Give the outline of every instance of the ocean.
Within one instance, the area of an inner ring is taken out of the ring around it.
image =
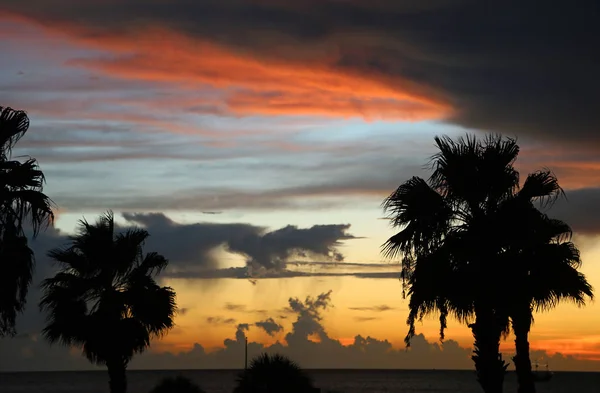
[[[317,385],[324,392],[331,390],[342,393],[356,393],[360,392],[379,393],[389,392],[408,393],[435,393],[439,392],[456,393],[481,393],[481,389],[477,383],[473,371],[460,371],[370,370],[308,370]],[[100,371],[78,372],[40,372],[0,373],[0,393],[108,393],[108,373]],[[155,384],[164,377],[180,375],[190,378],[199,385],[208,393],[230,393],[234,387],[237,370],[162,370],[144,371],[130,370],[128,373],[129,393],[148,393]],[[585,373],[557,372],[551,381],[538,384],[538,393],[600,393],[600,373]],[[515,373],[508,373],[504,391],[508,393],[517,393]]]

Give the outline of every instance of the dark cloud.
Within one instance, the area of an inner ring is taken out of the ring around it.
[[[272,318],[265,319],[267,320],[256,322],[254,325],[264,330],[268,335],[273,336],[277,333],[281,331],[283,331],[283,326],[279,324]]]
[[[235,340],[229,339],[225,339],[224,342],[225,348],[234,347],[238,346],[240,343],[244,343],[246,339],[246,335],[245,332],[249,331],[250,325],[246,323],[241,323],[237,325],[235,335]]]
[[[224,308],[229,311],[238,311],[242,312],[246,311],[247,307],[247,306],[242,304],[238,304],[226,303],[225,307]]]
[[[85,7],[75,7],[73,1],[49,0],[18,2],[3,0],[0,7],[55,29],[66,31],[83,39],[138,33],[148,26],[164,27],[190,37],[213,42],[262,58],[275,58],[302,64],[324,64],[341,72],[361,74],[365,78],[386,81],[390,87],[449,102],[457,111],[452,121],[465,126],[514,133],[529,133],[544,138],[598,144],[598,116],[600,80],[596,75],[600,55],[597,49],[599,44],[598,3],[593,0],[583,0],[567,5],[557,2],[547,2],[542,5],[532,0],[511,0],[489,4],[474,0],[454,0],[430,2],[398,2],[393,0],[370,2],[329,0],[317,2],[213,0],[167,4],[159,0],[134,0],[124,4],[115,0],[91,3]]]
[[[600,233],[600,188],[586,188],[588,189],[570,190],[566,192],[566,198],[559,199],[554,205],[546,210],[550,216],[564,220],[569,224],[576,233],[584,235],[596,235]]]
[[[327,334],[321,322],[322,318],[322,312],[331,307],[331,291],[320,294],[316,297],[307,296],[303,302],[298,298],[289,298],[289,310],[298,317],[292,325],[292,331],[285,335],[285,339],[288,344],[295,346],[301,344],[305,344],[308,351],[312,342],[309,338],[314,335],[319,338],[321,345],[334,344]]]
[[[395,310],[395,308],[384,304],[385,305],[380,305],[365,307],[350,307],[349,310],[358,311],[380,312],[390,311],[391,310]]]
[[[224,247],[227,251],[244,256],[250,269],[245,276],[259,277],[264,273],[271,271],[281,271],[285,269],[287,260],[299,253],[313,257],[339,259],[340,255],[336,248],[344,240],[354,239],[355,237],[347,233],[351,225],[318,225],[308,228],[301,228],[290,226],[271,231],[249,224],[223,224],[211,223],[177,224],[163,214],[157,213],[144,214],[138,213],[123,213],[123,217],[128,221],[146,228],[152,235],[147,246],[169,257],[172,261],[170,271],[176,274],[204,270],[217,267],[218,263],[213,252],[219,247]]]
[[[236,320],[232,318],[226,318],[218,316],[214,316],[212,317],[208,317],[206,318],[206,322],[212,325],[228,325],[235,324]]]

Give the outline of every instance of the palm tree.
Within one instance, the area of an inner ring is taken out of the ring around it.
[[[435,137],[439,152],[431,158],[433,172],[428,181],[414,177],[403,184],[384,201],[383,206],[393,226],[402,229],[384,244],[383,251],[386,256],[395,257],[402,253],[402,278],[409,297],[409,332],[406,338],[407,345],[415,332],[414,323],[427,315],[438,312],[440,316],[441,338],[443,338],[447,316],[453,316],[470,327],[474,337],[474,361],[479,383],[487,393],[501,392],[507,364],[502,358],[499,349],[501,337],[509,332],[509,316],[505,286],[511,272],[507,270],[504,251],[507,244],[507,229],[502,212],[517,195],[532,202],[555,198],[561,190],[547,183],[548,171],[532,173],[521,188],[519,184],[519,174],[513,166],[520,150],[515,140],[492,134],[481,141],[474,137],[460,138],[455,142],[448,137]]]
[[[277,393],[281,392],[298,393],[309,393],[315,391],[311,378],[294,362],[284,356],[278,354],[270,355],[263,353],[251,361],[250,367],[242,372],[238,378],[236,387],[233,393]]]
[[[0,277],[0,337],[15,334],[16,315],[24,310],[28,289],[32,279],[34,267],[34,255],[28,246],[24,227],[31,226],[33,238],[37,236],[40,230],[53,222],[52,201],[43,193],[44,175],[33,157],[22,162],[11,159],[12,149],[29,128],[29,120],[25,112],[0,106],[0,259],[3,271]]]
[[[507,241],[504,253],[504,258],[508,270],[512,272],[513,287],[509,294],[508,309],[515,338],[516,355],[513,359],[519,383],[519,393],[535,393],[535,383],[530,361],[528,336],[533,320],[533,310],[544,311],[553,308],[561,301],[570,301],[579,306],[585,305],[586,297],[593,299],[592,287],[578,270],[581,264],[579,251],[571,241],[572,235],[571,228],[563,221],[550,218],[534,207],[529,195],[522,191],[506,204],[502,214],[507,230]],[[560,190],[556,177],[549,172],[538,173],[543,181],[538,181],[538,185],[545,185],[546,189]],[[532,190],[525,186],[522,190]]]
[[[176,311],[174,291],[168,287],[160,287],[153,278],[167,266],[168,262],[163,256],[153,252],[143,254],[142,246],[149,235],[146,230],[135,228],[116,234],[113,212],[107,212],[93,225],[84,220],[80,221],[79,231],[71,240],[71,244],[65,248],[51,250],[48,254],[61,268],[55,276],[44,281],[42,286],[45,291],[39,306],[47,312],[47,324],[43,331],[44,336],[51,343],[59,342],[64,345],[79,347],[90,361],[107,367],[109,375],[109,385],[111,393],[122,393],[126,391],[126,367],[134,354],[143,352],[150,344],[151,338],[163,335],[173,326],[173,318]]]

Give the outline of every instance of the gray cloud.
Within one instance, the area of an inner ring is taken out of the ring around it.
[[[395,310],[395,308],[384,304],[383,305],[379,305],[366,307],[350,307],[349,310],[358,311],[380,312]]]
[[[233,347],[237,346],[242,343],[245,343],[246,337],[245,331],[246,332],[250,329],[250,325],[246,323],[241,323],[237,325],[235,334],[235,338],[234,340],[230,339],[225,339],[224,342],[225,348]]]
[[[367,279],[394,279],[398,280],[400,277],[400,272],[331,272],[306,272],[286,270],[275,270],[267,271],[258,276],[249,276],[247,268],[239,268],[212,269],[199,271],[171,272],[167,271],[164,276],[173,278],[186,279],[215,279],[222,278],[247,279],[274,279],[283,278],[306,277],[353,277]]]
[[[352,318],[357,322],[365,322],[372,321],[380,319],[381,318],[375,317],[364,317],[359,316]]]
[[[162,1],[133,0],[124,5],[116,0],[94,3],[82,9],[65,0],[40,0],[32,2],[17,2],[4,0],[0,5],[5,9],[30,18],[48,27],[81,36],[126,35],[149,26],[165,27],[189,37],[207,40],[247,52],[262,58],[277,58],[296,63],[326,62],[327,66],[373,79],[385,80],[390,87],[447,100],[458,109],[453,122],[470,127],[517,133],[528,133],[550,139],[598,144],[597,92],[600,87],[596,72],[599,59],[597,48],[600,28],[596,22],[596,3],[592,0],[583,0],[567,7],[559,3],[545,3],[542,7],[534,0],[510,0],[495,4],[491,9],[477,0],[459,0],[437,1],[425,6],[412,2],[379,1],[375,4],[356,1],[327,1],[304,3],[290,2],[218,1],[186,2],[165,7]],[[130,22],[134,16],[138,23],[133,27]],[[68,30],[74,23],[80,30]]]
[[[146,228],[152,235],[147,246],[169,256],[172,261],[171,272],[178,274],[202,270],[201,268],[216,268],[219,264],[211,253],[219,246],[223,246],[230,252],[246,257],[248,266],[252,267],[252,276],[259,276],[264,272],[285,270],[287,260],[299,253],[313,257],[338,259],[340,255],[336,248],[344,240],[354,239],[355,237],[347,233],[351,225],[318,225],[308,228],[300,228],[293,226],[288,226],[272,231],[248,224],[221,224],[211,223],[181,224],[175,223],[163,214],[157,213],[123,213],[123,217],[128,221]]]
[[[241,304],[226,303],[224,307],[227,311],[233,312],[237,312],[247,314],[264,314],[268,311],[267,310],[261,309],[249,309],[247,305]],[[231,277],[227,277],[230,278],[247,278],[247,276],[245,275],[238,275]],[[239,269],[242,270],[247,270],[245,269]]]
[[[222,185],[213,179],[204,178],[202,187],[192,185],[182,188],[180,181],[185,174],[188,183],[190,169],[203,171],[205,166],[191,167],[184,166],[173,173],[164,173],[164,168],[155,168],[165,176],[159,179],[165,187],[156,189],[156,173],[143,173],[141,182],[154,185],[142,194],[124,185],[118,186],[115,190],[97,189],[97,184],[88,185],[95,193],[91,195],[80,192],[82,184],[86,185],[87,181],[84,172],[73,177],[65,177],[68,173],[52,173],[56,170],[65,170],[64,165],[49,168],[49,187],[60,180],[62,188],[52,190],[52,196],[59,206],[63,206],[71,211],[86,211],[110,208],[121,211],[146,211],[187,210],[202,211],[287,209],[292,210],[318,210],[343,206],[355,206],[358,200],[372,199],[374,206],[401,182],[412,175],[427,176],[422,166],[430,152],[425,152],[417,159],[412,156],[405,159],[395,158],[396,149],[373,147],[372,151],[352,152],[346,157],[335,155],[317,158],[295,154],[310,161],[318,160],[320,164],[306,167],[302,164],[290,166],[280,162],[273,162],[268,165],[251,166],[243,164],[249,176],[263,175],[267,177],[284,172],[291,179],[298,179],[293,184],[269,189],[247,190],[240,187]],[[93,167],[99,176],[112,176],[120,167],[108,162],[105,169]],[[230,176],[234,162],[223,162],[228,172],[214,171],[213,176]],[[326,197],[337,196],[335,200]],[[139,174],[131,173],[132,178]],[[90,165],[81,169],[87,170]],[[237,179],[232,178],[230,184]]]
[[[238,304],[226,303],[225,307],[224,308],[229,311],[239,311],[243,312],[246,311],[247,307],[247,306],[242,304]]]
[[[236,320],[233,318],[227,318],[219,316],[211,316],[213,317],[208,317],[206,318],[206,322],[212,325],[228,325],[235,324]]]
[[[306,345],[306,350],[309,351],[312,342],[309,337],[315,335],[319,338],[321,345],[336,344],[330,339],[321,323],[322,317],[322,312],[326,310],[332,306],[331,299],[331,295],[332,291],[320,294],[315,298],[308,296],[303,302],[298,298],[289,298],[289,305],[290,312],[296,315],[297,319],[292,325],[292,331],[285,335],[285,339],[288,344],[294,346],[301,344]]]
[[[267,318],[266,320],[257,322],[254,325],[264,330],[268,335],[273,336],[277,333],[281,331],[283,331],[283,326],[279,324],[272,318]]]
[[[546,210],[549,215],[553,217],[565,220],[572,228],[577,233],[587,235],[596,235],[600,233],[600,188],[586,188],[588,189],[570,190],[566,192],[566,198],[559,199],[552,207]]]

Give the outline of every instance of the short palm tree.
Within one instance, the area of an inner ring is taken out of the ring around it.
[[[513,166],[520,150],[515,140],[492,134],[481,141],[473,137],[461,138],[456,142],[447,137],[436,137],[435,141],[439,151],[432,159],[433,172],[428,181],[414,177],[403,184],[385,200],[383,206],[394,227],[402,229],[384,244],[383,252],[390,258],[402,254],[402,277],[410,298],[409,309],[407,345],[415,332],[414,323],[426,315],[439,312],[442,338],[448,314],[468,324],[473,333],[475,352],[473,356],[479,382],[487,393],[501,392],[507,363],[503,361],[499,350],[500,338],[509,332],[509,311],[505,285],[512,272],[507,270],[505,250],[508,230],[503,214],[510,201],[516,200],[516,194],[530,202],[555,198],[561,190],[553,183],[547,184],[549,172],[543,171],[532,173],[520,188],[519,174]],[[518,225],[520,221],[512,221],[512,226]]]
[[[29,158],[24,161],[11,160],[12,149],[29,128],[29,120],[25,112],[0,106],[0,262],[2,266],[2,275],[0,275],[0,337],[15,334],[16,315],[24,310],[28,289],[32,279],[34,267],[34,255],[28,246],[24,227],[31,227],[33,237],[53,221],[52,201],[43,192],[44,176],[35,159]]]
[[[271,355],[264,353],[253,359],[248,369],[244,370],[238,378],[236,387],[233,393],[278,393],[282,392],[297,393],[309,393],[315,391],[311,378],[293,361],[279,354]]]
[[[44,336],[52,343],[59,342],[65,345],[79,347],[90,361],[108,367],[109,379],[110,393],[122,393],[126,391],[126,367],[134,354],[142,352],[149,347],[151,338],[165,334],[173,325],[173,318],[176,311],[175,294],[171,288],[159,286],[153,278],[168,265],[168,261],[162,256],[153,252],[143,254],[142,246],[149,235],[146,230],[134,228],[115,235],[114,215],[109,211],[93,225],[84,220],[80,221],[79,231],[71,240],[71,244],[65,248],[51,250],[48,254],[61,268],[54,277],[45,280],[42,285],[44,292],[40,306],[47,314],[47,324],[43,331]]]

